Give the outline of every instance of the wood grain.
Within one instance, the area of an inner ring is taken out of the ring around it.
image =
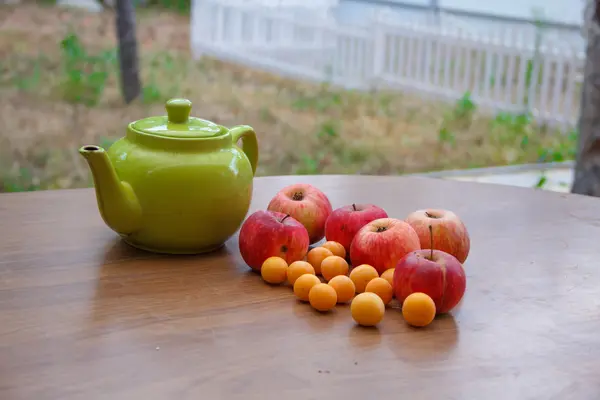
[[[311,182],[325,191],[335,207],[356,202],[373,202],[385,208],[392,217],[402,218],[415,209],[430,207],[450,208],[463,218],[471,233],[472,251],[466,263],[467,291],[461,305],[448,316],[439,318],[426,329],[412,329],[405,324],[397,307],[388,309],[378,329],[356,328],[345,305],[330,313],[321,315],[295,300],[289,287],[269,287],[241,261],[234,236],[221,251],[205,256],[158,256],[127,247],[102,223],[91,189],[0,195],[0,399],[112,399],[331,399],[400,398],[423,399],[600,399],[600,275],[597,244],[600,233],[600,199],[500,186],[417,178],[347,176],[257,178],[252,210],[263,209],[278,189],[293,182]]]

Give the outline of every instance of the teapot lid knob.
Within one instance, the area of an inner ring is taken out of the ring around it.
[[[168,121],[172,123],[181,124],[186,123],[190,115],[192,104],[190,100],[178,98],[174,98],[167,101],[166,105],[166,109],[168,117]]]

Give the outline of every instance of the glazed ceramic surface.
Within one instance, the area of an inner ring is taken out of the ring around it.
[[[129,124],[126,136],[118,140],[107,150],[97,146],[83,146],[79,151],[91,167],[100,213],[106,224],[122,236],[125,241],[136,247],[159,253],[200,253],[217,249],[239,229],[248,211],[252,197],[253,179],[258,160],[258,146],[254,129],[244,125],[229,129],[209,121],[190,116],[191,102],[184,99],[172,99],[166,103],[167,115],[148,118]],[[241,139],[242,149],[236,144]]]

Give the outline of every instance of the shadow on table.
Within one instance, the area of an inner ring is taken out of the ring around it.
[[[116,263],[123,261],[138,259],[148,259],[152,258],[159,259],[164,259],[168,258],[173,259],[188,259],[192,258],[196,260],[200,258],[205,258],[226,255],[230,253],[227,245],[210,253],[197,255],[172,255],[158,254],[136,248],[128,244],[119,238],[117,237],[107,245],[104,254],[103,263],[104,265]]]
[[[395,334],[386,336],[386,343],[394,355],[398,358],[410,362],[435,361],[448,359],[450,355],[456,348],[459,342],[459,330],[454,316],[450,314],[439,315],[429,326],[422,328],[416,328],[405,324],[404,328]]]
[[[377,348],[381,345],[382,341],[382,336],[384,336],[379,326],[369,327],[365,327],[354,324],[349,330],[348,335],[348,340],[352,348],[368,350]]]
[[[119,238],[117,237],[107,245],[104,253],[103,266],[133,259],[139,259],[154,258],[158,255],[135,248],[129,245]]]
[[[336,328],[336,321],[341,313],[339,306],[327,312],[321,312],[314,309],[308,302],[304,302],[294,297],[290,302],[291,311],[298,323],[303,324],[308,328],[306,333],[313,334],[317,334],[324,331],[329,331]]]

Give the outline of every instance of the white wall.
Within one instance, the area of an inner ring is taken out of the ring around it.
[[[464,0],[438,0],[438,4],[442,8],[513,18],[528,19],[535,19],[534,9],[542,10],[542,15],[543,19],[558,23],[573,25],[581,25],[584,0]],[[358,14],[365,10],[376,8],[369,0],[341,0],[340,5],[346,13],[350,14],[355,12]],[[410,4],[427,7],[433,2],[430,0],[384,0],[389,3]]]
[[[544,19],[560,23],[580,25],[582,21],[583,0],[497,0],[493,1],[471,0],[438,0],[440,7],[489,14],[511,17],[530,19],[533,17],[533,10],[537,8],[543,10],[543,14]]]
[[[431,0],[397,0],[400,2],[406,4],[411,4],[421,6],[428,6],[431,4]],[[386,1],[392,2],[395,0],[388,0]]]

